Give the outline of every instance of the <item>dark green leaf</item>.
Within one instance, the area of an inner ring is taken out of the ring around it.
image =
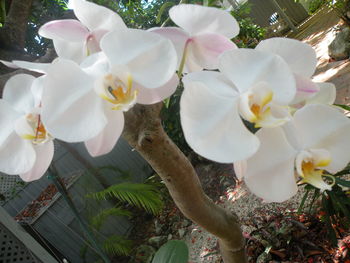
[[[152,263],[187,263],[188,261],[189,253],[188,248],[185,242],[184,241],[176,240],[172,240],[170,241],[169,241],[160,248],[156,253],[153,259]]]

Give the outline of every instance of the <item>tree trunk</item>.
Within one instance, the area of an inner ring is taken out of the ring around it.
[[[150,164],[163,180],[171,195],[176,204],[185,216],[219,238],[220,248],[225,263],[243,263],[248,261],[245,255],[245,241],[243,237],[237,216],[228,212],[208,198],[203,191],[197,175],[193,167],[189,161],[174,143],[170,139],[164,131],[159,117],[159,113],[162,107],[162,102],[151,106],[136,105],[133,109],[125,114],[126,118],[123,136]]]

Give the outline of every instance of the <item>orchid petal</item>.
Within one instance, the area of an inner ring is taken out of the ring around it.
[[[17,67],[40,73],[46,73],[46,72],[48,68],[51,64],[52,63],[40,63],[24,61],[14,60],[11,62]]]
[[[219,62],[218,57],[225,51],[237,48],[238,47],[229,39],[221,35],[214,33],[207,33],[201,34],[195,36],[191,38],[190,49],[197,64],[207,69],[217,69]]]
[[[172,77],[175,72],[177,64],[177,56],[174,48],[170,41],[155,33],[134,29],[130,29],[126,30],[119,30],[108,33],[103,37],[100,44],[102,49],[110,61],[111,65],[126,65],[129,69],[134,81],[138,82],[139,84],[149,88],[156,88],[164,84]]]
[[[101,98],[97,97],[94,91],[94,83],[95,79],[80,69],[78,65],[71,61],[61,59],[53,64],[50,68],[46,77],[42,100],[42,120],[47,130],[53,137],[69,142],[76,142],[85,141],[98,135],[106,125],[107,121],[104,114],[103,101]]]
[[[299,110],[294,115],[294,124],[298,133],[298,137],[304,149],[324,149],[330,152],[332,159],[331,163],[327,167],[327,171],[334,173],[339,171],[345,167],[350,160],[348,152],[350,148],[350,141],[348,138],[348,134],[350,127],[350,120],[340,112],[332,107],[320,104],[311,104],[306,106]]]
[[[294,175],[294,159],[296,155],[296,151],[289,144],[281,128],[271,128],[269,129],[261,129],[256,134],[261,142],[260,147],[256,154],[251,158],[247,160],[247,168],[244,179],[248,187],[254,194],[268,202],[282,202],[292,197],[297,191],[297,187]]]
[[[31,142],[27,140],[24,140],[18,136],[15,132],[12,132],[7,138],[1,145],[0,150],[0,171],[7,174],[14,175],[24,173],[28,171],[32,168],[34,164],[36,159],[36,155]]]
[[[297,40],[285,38],[271,38],[262,41],[258,44],[256,48],[257,50],[268,51],[276,54],[282,57],[286,62],[294,73],[306,77],[311,77],[314,72],[316,68],[317,62],[316,53],[314,49],[309,45]]]
[[[78,19],[91,31],[102,29],[109,31],[118,28],[126,28],[126,26],[121,18],[118,14],[107,8],[93,3],[88,1],[82,0],[70,0],[75,14]]]
[[[62,40],[58,39],[54,39],[53,42],[55,50],[57,54],[60,58],[67,59],[80,63],[88,54],[88,52],[85,46],[84,42],[69,42]]]
[[[294,99],[293,100],[290,104],[292,105],[300,103],[314,96],[315,96],[315,94],[319,92],[319,86],[308,78],[304,77],[300,75],[295,75],[296,84],[297,90],[297,92]]]
[[[107,109],[105,113],[108,120],[108,122],[104,129],[95,137],[85,142],[85,145],[89,153],[93,157],[103,155],[109,153],[113,149],[121,134],[123,130],[124,124],[124,116],[122,111],[115,111]]]
[[[247,169],[247,161],[245,160],[240,161],[234,162],[233,166],[235,174],[238,180],[241,181],[244,177],[246,173]]]
[[[334,84],[332,83],[327,82],[325,83],[314,83],[319,86],[319,91],[306,101],[307,104],[326,104],[331,105],[335,102],[336,96],[336,88]]]
[[[36,154],[36,160],[31,170],[25,173],[19,174],[22,180],[28,182],[40,179],[45,173],[49,166],[53,158],[54,152],[54,146],[53,141],[50,141],[45,143],[36,145],[33,146]]]
[[[0,128],[1,126],[0,133],[0,150],[2,145],[8,138],[14,130],[14,124],[15,120],[19,118],[21,114],[13,109],[11,105],[6,101],[2,99],[0,99]]]
[[[46,38],[53,39],[58,39],[67,41],[72,42],[84,42],[88,35],[89,31],[82,23],[77,20],[71,19],[64,20],[57,20],[51,21],[45,24],[39,29],[38,34]]]
[[[198,72],[187,75],[183,80],[185,88],[180,101],[180,108],[181,122],[186,140],[193,149],[195,151],[206,158],[219,162],[227,163],[242,160],[249,157],[256,152],[259,142],[255,135],[249,132],[240,118],[237,107],[237,92],[223,79],[221,74],[216,72]]]
[[[33,81],[31,88],[31,92],[33,96],[34,100],[34,107],[40,107],[43,90],[45,78],[45,75],[42,76],[37,78]]]
[[[31,89],[32,84],[35,79],[36,78],[32,76],[27,74],[17,74],[12,77],[6,82],[3,93],[3,99],[10,103],[13,108],[17,111],[23,113],[23,114],[29,112],[34,106],[34,98]]]
[[[278,103],[284,105],[289,103],[294,97],[296,92],[294,75],[290,71],[288,65],[279,57],[271,53],[248,49],[237,49],[224,52],[220,58],[219,68],[222,73],[231,80],[242,93],[248,90],[259,83],[265,83],[272,92],[273,90],[273,100]]]
[[[153,104],[161,101],[169,97],[175,92],[177,87],[179,83],[179,79],[177,75],[175,73],[174,75],[167,83],[162,86],[158,88],[152,89],[148,89],[134,83],[134,87],[137,91],[138,89],[137,103],[148,105],[149,104]]]
[[[223,35],[228,38],[232,38],[239,33],[239,26],[237,22],[230,13],[216,8],[210,7],[206,7],[197,5],[189,4],[181,4],[171,8],[169,11],[169,15],[172,20],[176,24],[181,27],[192,35],[202,33],[215,33]]]
[[[174,46],[177,54],[178,60],[178,67],[180,63],[184,52],[185,45],[187,41],[190,37],[189,34],[182,29],[175,27],[167,27],[165,28],[153,28],[148,31],[153,32],[158,34],[168,39],[170,39]]]

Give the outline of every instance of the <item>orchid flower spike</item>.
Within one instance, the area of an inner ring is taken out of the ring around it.
[[[182,126],[186,140],[193,150],[206,158],[219,162],[230,163],[248,158],[256,152],[259,146],[259,139],[247,129],[241,118],[257,127],[273,127],[281,125],[289,120],[287,106],[294,98],[296,91],[294,76],[282,58],[271,53],[250,49],[237,49],[235,50],[227,51],[221,55],[219,62],[219,72],[213,72],[207,71],[191,73],[183,77],[184,89],[180,103],[180,114]]]
[[[349,150],[350,148],[350,140],[348,135],[350,127],[350,120],[335,108],[320,104],[315,104],[311,105],[307,105],[299,110],[294,114],[293,119],[282,127],[278,127],[270,129],[262,129],[257,132],[257,136],[261,143],[259,150],[254,156],[247,160],[246,166],[243,170],[243,177],[249,189],[255,194],[268,202],[282,202],[292,197],[297,191],[297,181],[310,184],[322,191],[327,190],[331,190],[332,186],[335,182],[335,178],[327,173],[333,174],[344,169],[350,160]]]
[[[100,46],[103,51],[90,56],[79,65],[72,61],[60,59],[49,68],[46,77],[45,88],[43,94],[43,106],[42,119],[49,132],[56,138],[69,142],[79,142],[84,141],[89,152],[92,156],[96,156],[108,153],[114,146],[123,131],[124,119],[123,112],[129,110],[135,103],[148,104],[159,102],[168,97],[175,91],[178,84],[178,79],[176,75],[177,56],[173,46],[170,41],[154,33],[135,29],[125,29],[107,33],[101,40]]]
[[[79,63],[87,56],[100,51],[100,39],[108,32],[117,29],[125,29],[126,26],[120,16],[111,10],[102,6],[93,3],[85,0],[70,0],[75,15],[79,20],[68,19],[64,20],[54,20],[43,25],[39,30],[40,35],[46,38],[52,39],[54,44],[55,50],[59,57],[72,60]]]
[[[217,69],[218,65],[218,56],[224,52],[224,51],[237,48],[235,44],[230,39],[236,36],[239,32],[239,26],[237,22],[229,12],[216,8],[190,4],[181,4],[170,8],[169,15],[172,21],[180,27],[156,28],[151,29],[151,31],[158,33],[165,37],[169,38],[173,43],[177,52],[179,60],[179,76],[183,71],[188,72],[201,71],[203,68],[208,69]]]
[[[45,128],[41,120],[41,104],[42,82],[44,77],[36,78],[30,75],[24,74],[18,74],[9,79],[5,85],[3,93],[3,99],[0,99],[0,171],[7,174],[15,175],[19,174],[24,181],[31,181],[39,179],[45,172],[49,166],[53,157],[54,149],[52,138]]]
[[[317,83],[312,81],[311,78],[316,69],[317,61],[316,52],[310,45],[294,39],[282,38],[272,38],[261,41],[255,49],[263,51],[271,52],[283,58],[294,74],[296,80],[297,92],[295,97],[291,104],[297,108],[309,103],[332,104],[334,103],[336,91],[335,86],[331,83]]]

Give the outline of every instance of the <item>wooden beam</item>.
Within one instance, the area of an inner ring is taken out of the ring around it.
[[[41,262],[46,263],[58,263],[58,261],[53,258],[32,236],[28,233],[9,215],[4,208],[0,206],[0,212],[1,224],[3,224],[16,238],[22,242],[24,246],[30,250]]]

